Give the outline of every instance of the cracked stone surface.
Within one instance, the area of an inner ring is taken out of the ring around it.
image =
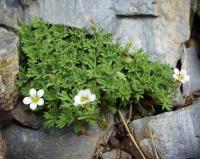
[[[159,5],[156,4],[160,1],[158,0],[125,0],[127,1],[121,0],[113,0],[114,9],[116,14],[116,15],[123,16],[134,16],[138,15],[149,16],[159,16]]]
[[[187,41],[190,35],[190,26],[189,22],[190,12],[190,0],[173,1],[159,0],[101,0],[103,1],[95,0],[60,0],[56,1],[52,0],[40,0],[30,5],[25,11],[28,17],[39,16],[51,23],[61,23],[72,26],[90,28],[94,22],[99,27],[114,34],[114,40],[120,42],[123,46],[129,42],[133,44],[132,50],[136,50],[142,48],[151,54],[151,60],[159,60],[164,63],[168,63],[175,68],[176,63],[179,58],[179,51],[181,44]]]
[[[132,51],[142,48],[146,51],[149,52],[153,61],[158,60],[164,63],[168,63],[173,67],[175,67],[177,61],[180,57],[179,52],[182,43],[184,43],[189,39],[190,33],[190,26],[189,22],[190,12],[190,6],[191,0],[172,1],[164,0],[86,0],[14,0],[2,0],[0,4],[0,24],[4,24],[16,28],[17,19],[20,19],[28,21],[33,17],[38,16],[50,23],[61,23],[69,26],[84,27],[91,31],[91,26],[95,25],[107,32],[111,32],[114,36],[114,41],[118,41],[122,45],[132,42]]]
[[[118,41],[124,46],[127,42],[132,42],[132,50],[136,50],[141,48],[150,53],[152,61],[159,60],[163,63],[167,63],[174,67],[176,66],[176,62],[180,57],[179,53],[178,53],[182,43],[186,42],[189,39],[190,33],[189,16],[190,18],[190,0],[173,1],[159,0],[154,4],[157,9],[157,13],[152,13],[152,11],[148,9],[149,15],[158,15],[157,17],[153,16],[147,16],[142,14],[135,17],[127,16],[117,18],[117,26],[115,38]],[[148,5],[149,1],[146,1],[146,5]]]
[[[89,127],[86,132],[82,135],[76,135],[70,128],[58,129],[48,129],[42,128],[36,131],[34,130],[25,128],[15,124],[14,124],[3,130],[3,134],[5,139],[5,141],[7,148],[7,159],[25,159],[29,158],[34,159],[85,159],[91,159],[93,154],[95,150],[96,143],[100,136],[102,135],[103,131],[99,128],[95,126],[93,127]]]
[[[0,3],[0,22],[1,26],[2,24],[8,27],[15,29],[18,27],[18,23],[19,21],[23,21],[24,20],[23,9],[19,0],[1,0]]]
[[[5,159],[6,155],[6,147],[4,139],[2,135],[2,131],[0,129],[0,159]]]
[[[145,154],[150,159],[155,159],[158,155],[163,159],[172,159],[175,155],[177,159],[195,158],[200,156],[200,125],[199,118],[200,120],[200,98],[194,104],[188,107],[172,112],[167,112],[156,116],[143,118],[144,119],[139,119],[132,122],[130,126],[135,134],[135,138]],[[130,149],[135,155],[133,146],[129,145]]]
[[[4,110],[5,111],[11,111],[14,107],[16,101],[18,97],[18,93],[17,89],[15,85],[15,81],[19,70],[18,59],[18,37],[13,33],[6,30],[2,28],[0,28],[0,108]]]

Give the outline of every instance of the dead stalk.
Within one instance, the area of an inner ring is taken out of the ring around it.
[[[120,119],[122,122],[128,135],[136,148],[139,152],[143,159],[146,159],[145,155],[143,153],[137,143],[133,135],[132,135],[128,126],[120,110],[118,112]]]
[[[132,110],[133,108],[131,103],[130,106],[129,117],[126,123],[129,124],[130,120],[131,120],[132,112]]]

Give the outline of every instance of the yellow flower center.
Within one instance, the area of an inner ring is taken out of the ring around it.
[[[89,101],[89,100],[88,96],[81,96],[81,103],[84,104],[88,103]]]
[[[180,73],[177,77],[177,78],[179,81],[184,80],[184,76],[181,74]]]
[[[38,103],[38,102],[40,98],[37,96],[35,96],[31,98],[33,103]]]

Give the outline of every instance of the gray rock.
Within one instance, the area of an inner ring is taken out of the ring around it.
[[[186,42],[189,38],[190,34],[190,26],[189,22],[190,12],[190,0],[173,1],[159,0],[101,0],[103,1],[95,0],[60,0],[56,1],[52,0],[32,0],[28,7],[25,7],[26,19],[30,19],[35,16],[39,16],[51,23],[60,23],[71,26],[80,27],[85,27],[91,32],[91,26],[96,25],[96,26],[105,29],[103,30],[114,34],[114,41],[119,41],[123,46],[129,42],[133,43],[132,51],[142,48],[146,51],[151,53],[151,60],[159,60],[164,63],[168,63],[175,68],[176,63],[179,58],[179,49],[182,43]],[[28,2],[27,0],[23,0],[23,3]]]
[[[172,1],[160,0],[158,6],[159,8],[158,17],[147,16],[125,17],[119,17],[118,19],[116,32],[115,36],[115,40],[119,41],[123,46],[130,41],[133,45],[132,50],[136,50],[142,48],[151,54],[151,58],[153,61],[160,60],[161,62],[170,64],[173,67],[175,67],[179,57],[178,53],[182,43],[186,42],[189,38],[190,34],[190,26],[189,22],[190,12],[190,0]]]
[[[116,18],[113,10],[111,9],[112,5],[112,0],[100,0],[102,1],[96,0],[57,0],[59,1],[51,0],[37,0],[36,2],[31,4],[25,11],[27,15],[27,16],[32,17],[37,16],[41,17],[51,23],[60,23],[71,26],[81,27],[85,27],[89,29],[90,29],[94,22],[98,27],[102,28],[106,31],[110,32],[114,32],[116,27]]]
[[[159,14],[159,7],[158,0],[125,0],[127,1],[121,0],[113,0],[114,9],[116,14],[116,15],[127,16],[133,16],[140,15],[145,16],[143,15],[154,16],[158,16]]]
[[[0,159],[5,159],[6,155],[6,147],[5,142],[3,138],[1,130],[0,131]]]
[[[142,48],[146,51],[151,53],[151,60],[159,60],[164,63],[168,63],[175,68],[176,63],[179,58],[178,52],[181,44],[187,41],[190,35],[190,26],[189,22],[190,12],[190,6],[191,0],[172,1],[160,0],[100,0],[56,0],[2,0],[0,3],[0,24],[4,24],[16,28],[17,26],[17,19],[29,21],[33,17],[37,16],[41,17],[50,23],[60,23],[71,26],[80,27],[86,27],[90,32],[92,26],[96,25],[98,27],[102,28],[106,31],[114,34],[114,41],[118,41],[123,45],[129,42],[133,43],[132,51]]]
[[[10,124],[13,120],[13,111],[6,111],[1,108],[0,109],[0,127],[4,127],[6,125]]]
[[[19,103],[15,108],[13,112],[13,115],[14,119],[24,126],[27,127],[34,129],[39,129],[39,128],[41,124],[41,122],[32,111],[26,109],[27,106],[23,105],[25,104]]]
[[[129,159],[130,155],[127,153],[121,150],[117,149],[116,149],[114,150],[113,150],[109,152],[103,153],[102,155],[102,159]]]
[[[18,62],[18,40],[17,36],[10,32],[9,32],[2,28],[0,28],[0,108],[6,111],[11,111],[13,108],[17,99],[18,92],[16,87],[15,84],[16,77],[19,69]]]
[[[184,83],[183,86],[183,95],[189,95],[195,92],[200,91],[200,61],[197,54],[198,54],[195,48],[190,48],[186,49],[186,59],[184,54],[183,53],[182,60],[183,64],[183,68],[187,70],[187,72],[190,77],[190,78],[189,82]]]
[[[29,7],[32,3],[36,1],[37,0],[19,0],[22,6],[25,7]]]
[[[16,29],[18,25],[18,22],[23,20],[24,19],[23,10],[23,9],[19,1],[20,0],[1,0],[0,3],[0,24],[1,24],[5,25],[14,29]]]
[[[185,104],[185,101],[182,93],[181,92],[180,88],[177,88],[177,89],[174,94],[172,102],[173,107],[174,106],[180,106]]]
[[[130,126],[133,131],[138,144],[139,144],[145,155],[152,159],[162,158],[163,159],[174,159],[172,158],[180,159],[184,159],[189,158],[196,157],[200,156],[200,121],[199,123],[200,115],[200,99],[198,99],[195,104],[194,104],[189,107],[178,110],[173,112],[169,112],[152,117],[148,117],[141,119],[133,121]],[[132,152],[134,152],[133,147],[130,147],[130,151],[132,148]]]
[[[48,129],[42,128],[37,131],[21,127],[18,125],[13,124],[5,129],[3,131],[4,136],[7,148],[7,159],[28,159],[26,158],[33,159],[91,159],[93,154],[95,150],[96,143],[98,139],[102,134],[103,131],[97,127],[92,127],[88,128],[86,132],[82,135],[77,135],[73,133],[71,129],[67,128],[63,129]]]

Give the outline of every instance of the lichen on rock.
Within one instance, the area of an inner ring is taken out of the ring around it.
[[[18,97],[18,93],[17,88],[15,85],[15,81],[17,77],[18,69],[19,71],[18,60],[18,37],[13,33],[6,30],[2,28],[0,28],[0,108],[6,111],[10,111],[13,109]]]

